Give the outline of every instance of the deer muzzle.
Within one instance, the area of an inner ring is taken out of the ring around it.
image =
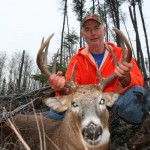
[[[99,142],[101,138],[102,132],[102,128],[101,127],[94,124],[95,123],[90,123],[89,125],[84,128],[83,127],[82,134],[84,139],[88,144],[94,146],[92,145],[97,146],[95,145],[99,144]]]

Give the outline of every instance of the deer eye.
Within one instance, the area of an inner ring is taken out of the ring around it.
[[[100,105],[104,105],[105,103],[105,99],[103,98],[101,98],[99,103]]]
[[[78,107],[78,104],[76,102],[72,102],[72,106],[74,107]]]

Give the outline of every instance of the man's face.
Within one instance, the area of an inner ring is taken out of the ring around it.
[[[100,24],[97,22],[93,20],[88,20],[90,21],[85,22],[82,28],[82,32],[81,33],[86,42],[89,46],[93,46],[100,45],[102,42],[103,44],[104,36],[104,27]]]

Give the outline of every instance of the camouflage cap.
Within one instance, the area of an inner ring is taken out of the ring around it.
[[[103,20],[102,19],[99,15],[90,13],[88,13],[83,19],[81,23],[81,26],[83,26],[85,22],[87,22],[89,20],[93,20],[101,24],[103,24]]]

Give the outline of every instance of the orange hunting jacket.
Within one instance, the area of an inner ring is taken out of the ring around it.
[[[71,75],[73,66],[77,61],[75,70],[74,81],[78,84],[82,85],[91,84],[97,84],[98,82],[98,80],[96,74],[96,64],[87,46],[80,48],[76,54],[71,58],[69,64],[68,63],[68,68],[65,75],[67,81],[68,80],[69,80]],[[143,78],[139,69],[134,59],[132,58],[131,62],[133,65],[133,66],[130,72],[131,80],[131,82],[127,87],[123,88],[121,84],[118,80],[118,78],[116,78],[107,85],[106,86],[103,91],[106,92],[116,92],[121,93],[123,92],[130,87],[136,85],[143,86],[144,82]],[[101,64],[99,68],[99,70],[103,78],[107,77],[112,73],[114,72],[114,67],[115,69],[114,63],[110,54],[109,49],[108,50],[106,45],[106,49],[106,50]],[[117,61],[119,61],[121,57],[122,53],[122,52],[121,48],[114,45],[113,43],[108,42],[104,44],[107,45],[106,44],[110,47],[111,47],[116,57]]]

